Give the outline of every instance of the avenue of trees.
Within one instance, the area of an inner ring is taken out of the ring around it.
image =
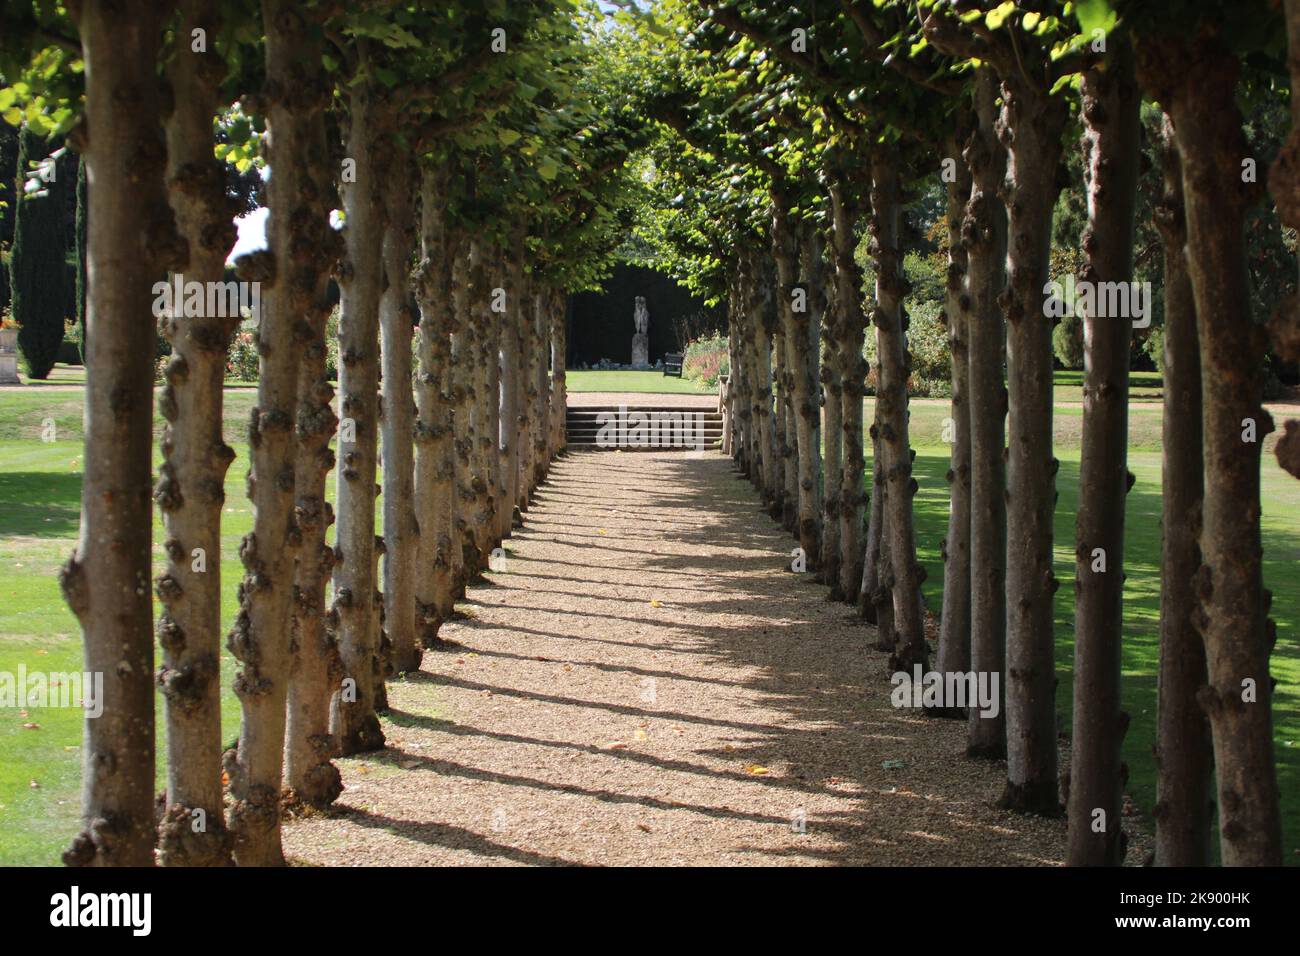
[[[1256,0],[769,0],[666,0],[649,13],[630,3],[618,30],[572,0],[67,0],[6,4],[0,30],[5,120],[63,139],[85,166],[86,440],[80,539],[60,578],[83,632],[86,671],[104,673],[108,710],[84,730],[83,827],[64,856],[71,865],[164,865],[279,865],[284,805],[328,806],[342,791],[333,757],[382,749],[386,678],[418,667],[459,597],[519,521],[565,439],[564,294],[590,284],[633,229],[647,230],[695,289],[726,305],[731,355],[729,449],[820,580],[873,624],[896,669],[1005,675],[997,718],[967,712],[970,757],[1006,759],[1006,808],[1069,818],[1069,863],[1116,866],[1124,858],[1121,672],[1128,384],[1133,317],[1100,296],[1082,299],[1085,376],[1075,589],[1075,686],[1070,776],[1058,768],[1054,620],[1053,296],[1048,290],[1053,217],[1071,150],[1083,150],[1082,282],[1111,285],[1131,281],[1143,156],[1155,160],[1162,188],[1148,208],[1164,245],[1164,475],[1156,864],[1207,864],[1215,809],[1224,865],[1280,864],[1282,840],[1271,714],[1273,626],[1260,566],[1260,443],[1274,426],[1262,405],[1265,352],[1300,361],[1300,304],[1291,297],[1274,316],[1251,315],[1243,231],[1248,210],[1271,199],[1289,230],[1300,226],[1300,131],[1269,166],[1251,152],[1238,99],[1286,96],[1300,63],[1300,2]],[[239,317],[176,301],[160,325],[173,350],[156,404],[166,423],[153,464],[155,283],[172,276],[218,284],[237,234],[226,166],[266,168],[267,248],[237,261],[239,281],[259,284],[257,404],[247,426],[253,528],[240,545],[239,615],[223,635],[219,560],[224,478],[236,455],[221,427],[225,358]],[[909,424],[908,201],[935,180],[943,184],[947,274],[942,306],[952,353],[951,508],[937,646],[927,641]],[[239,744],[221,752],[218,664],[223,643],[238,661]],[[325,369],[330,277],[341,288],[337,389]],[[155,810],[155,688],[167,730],[165,807]],[[1276,458],[1300,478],[1300,424],[1288,422]],[[163,514],[165,562],[151,560],[153,507]],[[1156,139],[1139,122],[1144,102],[1162,113]],[[863,422],[869,374],[875,383],[874,421]],[[854,253],[868,236],[869,273]]]

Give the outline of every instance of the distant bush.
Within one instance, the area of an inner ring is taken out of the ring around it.
[[[683,364],[683,377],[700,383],[707,388],[716,388],[721,375],[729,374],[728,338],[718,333],[708,337],[689,342]]]
[[[231,343],[227,365],[227,377],[235,380],[251,382],[258,379],[258,359],[254,331],[241,329],[235,333]]]
[[[1052,339],[1054,353],[1057,360],[1065,369],[1075,370],[1084,368],[1084,351],[1083,320],[1076,315],[1068,314],[1062,317],[1053,330]]]
[[[226,372],[226,377],[235,381],[256,382],[259,375],[259,359],[256,346],[256,322],[246,319],[240,325],[230,343]],[[336,306],[327,320],[326,333],[326,376],[332,380],[337,380],[338,352],[338,330],[339,312]],[[417,358],[418,353],[413,352],[413,361]],[[412,337],[418,343],[418,336]]]
[[[951,358],[946,327],[940,319],[941,302],[908,300],[906,307],[909,318],[907,337],[911,366],[907,387],[909,395],[920,397],[949,397],[951,393]],[[866,382],[868,393],[875,395],[877,383],[877,366],[874,327],[868,326],[863,353],[870,367]]]

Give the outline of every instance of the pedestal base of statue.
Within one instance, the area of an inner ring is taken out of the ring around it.
[[[650,364],[648,354],[648,334],[638,334],[633,336],[632,345],[632,350],[631,365],[637,369],[646,369],[650,368]]]
[[[0,352],[0,385],[19,385],[23,384],[17,373],[17,355],[13,353],[6,353]]]

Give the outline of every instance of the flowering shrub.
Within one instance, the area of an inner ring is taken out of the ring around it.
[[[713,336],[693,341],[688,345],[683,364],[683,377],[700,383],[708,388],[716,388],[721,375],[729,374],[728,338],[718,333]]]
[[[232,379],[243,381],[256,381],[258,377],[258,356],[253,332],[241,330],[236,333],[232,339],[227,365],[227,376]]]

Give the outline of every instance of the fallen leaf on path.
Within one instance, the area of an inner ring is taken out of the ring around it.
[[[905,762],[900,759],[890,759],[888,760],[882,761],[882,769],[903,769],[905,766]]]
[[[771,771],[767,768],[757,764],[746,767],[746,773],[753,775],[768,775]]]

